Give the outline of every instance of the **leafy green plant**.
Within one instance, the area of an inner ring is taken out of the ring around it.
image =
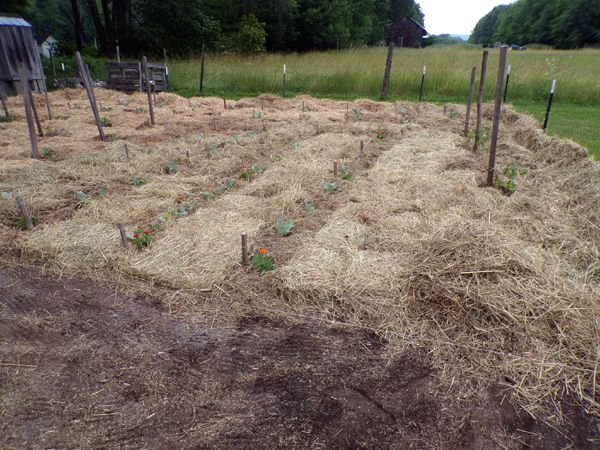
[[[277,221],[276,225],[277,233],[279,237],[283,237],[288,236],[291,232],[293,228],[295,223],[293,219],[285,219],[279,218]]]
[[[377,139],[383,140],[384,139],[387,137],[387,131],[383,129],[379,129],[377,133]]]
[[[139,250],[140,250],[149,245],[151,239],[152,231],[151,229],[147,228],[146,229],[138,228],[131,237],[129,237],[130,242]]]
[[[177,173],[177,165],[175,161],[168,161],[163,169],[164,173],[169,174],[173,174]]]
[[[363,115],[363,112],[361,108],[352,108],[352,113],[355,119],[360,121]]]
[[[236,183],[235,180],[229,179],[225,181],[227,182],[221,184],[216,188],[215,193],[216,195],[220,195],[227,191],[232,190]]]
[[[349,180],[352,179],[353,174],[353,170],[352,166],[348,163],[343,163],[341,167],[341,178],[345,180]]]
[[[264,169],[256,165],[252,165],[251,168],[250,168],[245,171],[240,175],[240,179],[243,179],[247,181],[251,181],[254,177],[264,171]]]
[[[144,177],[140,178],[136,177],[137,176],[132,176],[130,180],[130,184],[136,187],[139,187],[143,185],[147,184],[148,176],[148,174],[145,174]]]
[[[252,259],[252,264],[255,270],[256,270],[261,274],[265,273],[273,269],[273,261],[271,257],[267,256],[267,250],[264,248],[260,248],[257,252]]]
[[[183,204],[179,206],[174,210],[173,211],[174,215],[178,217],[184,217],[194,210],[196,206],[196,202],[192,202],[188,204]]]
[[[108,117],[104,116],[100,118],[100,120],[103,127],[112,127],[112,123],[110,119]]]
[[[42,150],[42,157],[45,159],[51,159],[55,157],[55,153],[53,149],[49,147],[43,147]]]
[[[253,117],[256,118],[263,118],[264,116],[264,112],[260,111],[253,110]]]
[[[338,186],[336,182],[329,182],[325,181],[322,185],[325,190],[329,193],[331,193],[335,192],[338,188]]]
[[[25,232],[28,228],[25,219],[22,217],[17,218],[14,222],[15,227]],[[31,216],[32,223],[35,227],[37,225],[39,221],[38,221],[37,217]]]
[[[75,194],[78,201],[78,206],[81,206],[88,203],[89,200],[88,199],[87,195],[82,191],[76,191]]]
[[[145,108],[141,107],[136,107],[135,110],[135,112],[139,114],[143,113],[147,113],[146,112]]]
[[[10,115],[6,116],[0,116],[0,123],[5,123],[12,122],[14,119],[14,117]]]
[[[204,191],[200,193],[201,198],[204,200],[212,200],[215,196],[214,192]]]
[[[206,147],[207,152],[209,156],[212,156],[216,154],[217,150],[217,146],[214,144],[207,144]]]
[[[316,208],[313,202],[310,198],[305,198],[303,201],[303,207],[306,213],[312,214],[315,212]]]
[[[516,191],[517,187],[517,180],[519,175],[523,176],[527,174],[527,169],[520,169],[515,165],[510,165],[504,169],[501,176],[496,175],[495,183],[495,187],[500,190],[505,194],[510,196]]]
[[[101,199],[105,197],[108,192],[108,188],[106,187],[101,187],[98,192],[98,195]]]

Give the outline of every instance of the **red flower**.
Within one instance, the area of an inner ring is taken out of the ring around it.
[[[136,239],[140,238],[139,237],[139,234],[136,233],[132,236]]]
[[[147,229],[148,230],[144,230],[144,234],[148,235],[152,232],[151,231]]]

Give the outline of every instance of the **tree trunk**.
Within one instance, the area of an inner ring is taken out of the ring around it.
[[[106,33],[106,30],[102,22],[96,0],[87,0],[87,4],[88,4],[93,21],[96,32],[96,35],[100,41],[101,48],[105,52],[109,50],[109,44]]]
[[[72,11],[73,13],[74,23],[75,39],[77,48],[80,53],[83,49],[83,43],[81,18],[78,5],[77,0],[71,0]]]

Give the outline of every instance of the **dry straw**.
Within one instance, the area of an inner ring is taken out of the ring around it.
[[[485,174],[485,154],[473,154],[462,133],[464,107],[449,104],[446,109],[428,104],[383,104],[364,100],[347,103],[303,97],[285,101],[273,96],[230,102],[224,111],[220,99],[195,98],[189,101],[167,93],[157,97],[156,127],[148,128],[144,97],[97,90],[102,115],[110,117],[115,141],[105,145],[94,138],[96,133],[83,91],[69,90],[50,95],[57,119],[45,125],[62,131],[41,141],[40,147],[51,146],[57,155],[52,161],[31,161],[27,154],[27,136],[23,118],[2,126],[0,153],[0,191],[22,195],[41,224],[32,232],[16,234],[13,222],[18,216],[13,200],[0,199],[2,249],[23,249],[25,262],[44,262],[59,272],[84,273],[130,284],[134,290],[157,284],[172,289],[164,298],[198,299],[198,294],[212,289],[217,310],[227,304],[237,311],[240,298],[253,299],[255,309],[268,314],[313,314],[333,322],[372,329],[390,340],[392,348],[426,347],[438,369],[460,372],[476,383],[505,382],[533,415],[539,416],[567,391],[578,396],[589,411],[598,412],[597,373],[599,357],[600,277],[600,168],[583,149],[570,142],[545,137],[533,120],[505,108],[497,164],[500,169],[514,164],[528,171],[519,177],[517,191],[512,197],[480,186]],[[277,266],[274,272],[264,277],[240,269],[239,235],[249,232],[251,252],[266,242]],[[139,252],[122,250],[116,224],[123,222],[131,234],[136,228],[161,223],[149,247]],[[333,181],[332,161],[353,165],[352,180],[338,180],[338,191],[327,193],[322,182]],[[291,237],[277,239],[271,228],[279,217],[291,217],[297,222]],[[254,166],[258,169],[252,181],[240,180],[240,174]],[[147,175],[147,184],[133,186],[130,179]],[[166,173],[167,162],[175,162],[177,173]],[[75,192],[86,193],[83,203]],[[18,110],[15,98],[10,109]]]

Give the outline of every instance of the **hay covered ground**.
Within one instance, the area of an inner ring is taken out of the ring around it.
[[[251,311],[274,317],[315,317],[338,326],[372,329],[398,352],[411,348],[427,349],[433,365],[450,379],[469,379],[468,383],[451,383],[451,391],[458,396],[475,396],[488,384],[500,382],[533,417],[556,423],[563,421],[561,400],[576,398],[590,415],[597,417],[599,398],[597,386],[600,351],[600,169],[584,149],[570,142],[545,137],[532,119],[504,109],[497,167],[519,166],[518,190],[509,197],[497,189],[482,187],[488,152],[471,152],[472,141],[462,136],[464,107],[358,101],[348,103],[302,97],[289,100],[268,96],[227,103],[215,98],[184,99],[168,93],[156,96],[156,127],[148,126],[146,96],[97,90],[100,112],[110,123],[111,143],[100,143],[84,91],[68,90],[50,94],[55,120],[42,122],[47,135],[39,140],[48,157],[40,161],[31,160],[23,111],[18,99],[9,100],[17,120],[0,125],[0,250],[18,264],[41,265],[52,273],[88,276],[148,294],[159,293],[171,311],[239,316]],[[275,269],[264,276],[240,266],[240,233],[248,232],[252,254],[264,246],[274,261]],[[116,224],[124,223],[129,233],[155,226],[148,249],[124,251]],[[21,193],[38,222],[34,231],[21,231],[13,196]],[[273,229],[278,219],[294,219],[291,235],[280,238]],[[333,162],[352,168],[351,179],[334,178]],[[323,188],[324,181],[338,185],[332,193]],[[37,98],[38,108],[43,118],[42,98]],[[250,169],[251,180],[239,178]]]

